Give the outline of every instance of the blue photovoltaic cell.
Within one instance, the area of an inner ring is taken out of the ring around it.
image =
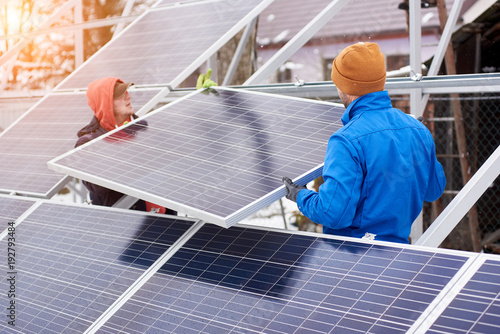
[[[16,314],[15,327],[10,326],[5,319],[0,324],[0,332],[8,332],[11,328],[23,333],[82,333],[128,288],[143,274],[145,270],[192,226],[191,221],[124,211],[44,203],[17,226],[15,234],[15,268],[9,268],[15,272],[15,300]],[[4,251],[0,256],[1,263],[7,263],[6,256],[7,245],[3,239],[0,246]],[[7,292],[9,287],[7,279],[2,279],[0,286],[3,292]],[[3,296],[4,303],[10,302]]]
[[[495,334],[499,332],[500,326],[500,260],[494,260],[490,259],[485,261],[484,263],[452,301],[435,322],[427,333],[433,334],[452,333],[460,334],[465,333],[488,334]]]
[[[17,198],[13,196],[9,197],[5,196],[0,196],[0,232],[8,227],[7,223],[14,222],[18,218],[34,204],[36,200],[30,199]]]
[[[117,333],[121,331],[129,333],[325,333],[405,333],[469,258],[465,255],[444,254],[397,246],[386,246],[236,227],[222,229],[213,225],[205,225],[101,328],[100,333]]]
[[[48,96],[31,110],[13,126],[0,135],[0,192],[12,192],[49,197],[54,187],[64,178],[61,174],[53,172],[46,167],[48,161],[74,148],[77,138],[77,131],[90,122],[93,115],[92,111],[88,106],[85,94],[56,94]],[[131,98],[133,107],[138,110],[158,92],[158,90],[140,91],[131,91]]]
[[[333,104],[266,94],[217,88],[208,91],[195,93],[143,117],[148,123],[132,140],[122,140],[119,132],[51,162],[49,166],[55,170],[111,188],[135,197],[139,197],[222,226],[230,226],[278,199],[284,195],[282,177],[287,176],[304,184],[321,175],[321,169],[329,137],[342,126],[340,119],[345,108]]]
[[[218,49],[213,46],[221,47],[250,21],[252,17],[244,18],[254,10],[254,17],[260,12],[256,9],[260,4],[269,0],[247,0],[243,1],[227,0],[210,0],[152,9],[121,33],[118,38],[112,40],[68,77],[57,89],[69,89],[85,87],[97,76],[111,76],[124,77],[138,85],[171,84],[175,87],[181,83]],[[261,5],[260,10],[265,8]]]

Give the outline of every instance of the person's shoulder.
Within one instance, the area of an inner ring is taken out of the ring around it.
[[[92,132],[86,133],[79,137],[75,145],[75,147],[81,146],[82,145],[98,137],[107,132],[106,130],[101,127],[99,127],[99,128]]]

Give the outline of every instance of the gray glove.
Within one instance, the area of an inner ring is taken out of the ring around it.
[[[295,202],[297,201],[297,197],[300,190],[307,189],[305,186],[301,186],[293,183],[291,179],[287,177],[283,177],[282,180],[285,185],[287,191],[286,198]]]

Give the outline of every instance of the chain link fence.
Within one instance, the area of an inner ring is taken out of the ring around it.
[[[430,95],[424,115],[424,122],[431,132],[435,140],[437,158],[443,166],[446,175],[447,183],[445,190],[440,199],[432,203],[424,203],[423,214],[424,231],[430,225],[459,192],[467,181],[482,165],[500,144],[500,93],[477,93],[475,94],[456,94]],[[445,248],[474,251],[483,251],[500,253],[500,179],[498,178],[480,198],[476,204],[444,241],[441,246]],[[394,107],[409,113],[409,102],[407,96],[392,97]]]
[[[430,97],[424,117],[426,124],[433,134],[435,140],[437,157],[444,167],[447,183],[443,196],[437,201],[433,203],[426,203],[424,210],[424,228],[429,226],[436,217],[450,202],[467,181],[482,165],[500,144],[500,93],[484,93],[482,94],[463,94],[435,95]],[[481,197],[476,204],[443,242],[441,247],[473,251],[483,250],[498,253],[500,248],[496,243],[500,237],[500,196],[499,177]]]

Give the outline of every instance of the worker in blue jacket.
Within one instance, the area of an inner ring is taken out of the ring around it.
[[[388,93],[384,89],[386,74],[384,57],[376,43],[357,43],[344,49],[333,61],[331,77],[346,108],[342,117],[343,127],[331,136],[328,143],[323,170],[324,182],[316,192],[294,183],[287,177],[283,177],[288,199],[295,201],[300,211],[311,220],[322,225],[324,233],[355,237],[370,236],[376,240],[408,243],[412,224],[419,214],[425,201],[433,201],[439,198],[443,192],[446,182],[443,168],[436,158],[433,138],[427,128],[418,120],[392,107]]]

